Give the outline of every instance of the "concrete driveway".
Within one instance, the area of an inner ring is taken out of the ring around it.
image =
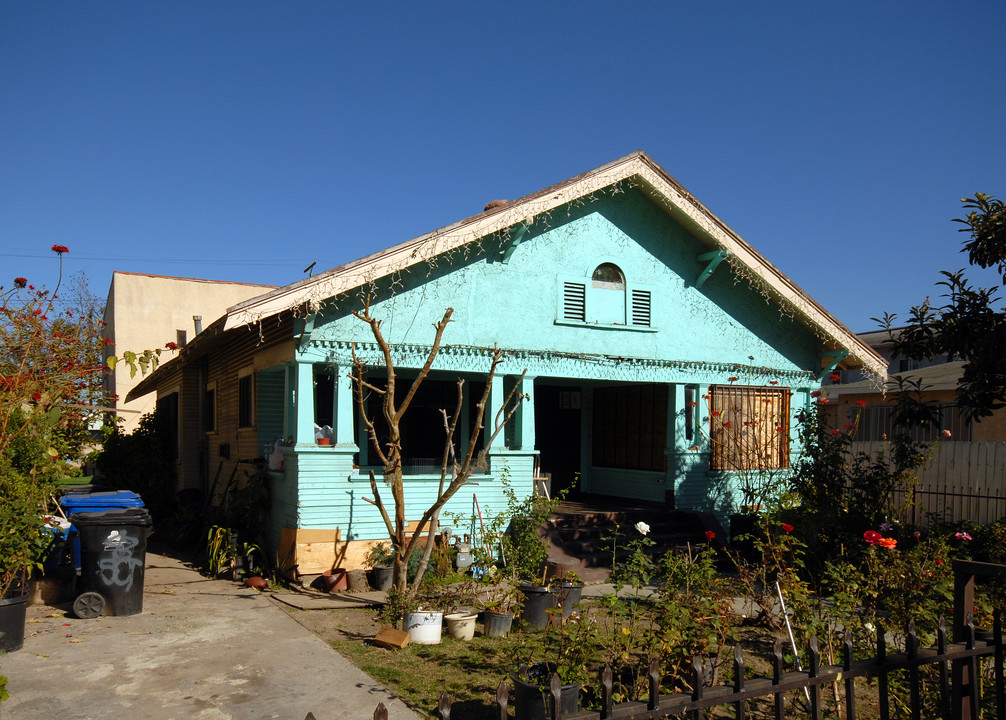
[[[130,616],[78,620],[67,607],[29,606],[23,649],[0,658],[0,673],[8,677],[9,700],[0,704],[0,720],[121,720],[260,720],[268,718],[303,720],[310,711],[318,720],[371,719],[379,701],[388,706],[390,720],[418,720],[419,716],[291,617],[271,596],[224,581],[207,579],[172,557],[147,553],[143,613]]]

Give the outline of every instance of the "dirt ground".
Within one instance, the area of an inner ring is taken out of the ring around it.
[[[326,641],[337,640],[347,640],[364,641],[375,636],[381,626],[377,619],[376,611],[364,608],[342,608],[338,609],[312,610],[292,610],[289,615],[300,624],[313,632]]]

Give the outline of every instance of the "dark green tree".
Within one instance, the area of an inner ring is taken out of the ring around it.
[[[944,354],[948,361],[965,360],[957,391],[958,404],[971,418],[978,419],[1006,406],[1006,319],[997,288],[972,287],[963,269],[956,272],[941,271],[944,279],[936,284],[944,288],[943,304],[934,304],[928,299],[910,310],[906,327],[896,328],[897,315],[887,314],[879,321],[888,331],[894,345],[893,356],[929,360]],[[962,252],[967,252],[971,265],[986,269],[995,267],[1006,285],[1006,204],[991,196],[976,192],[975,197],[962,199],[967,216],[953,220],[964,225],[961,231],[969,233],[970,239],[964,242]],[[920,410],[906,398],[907,410]]]

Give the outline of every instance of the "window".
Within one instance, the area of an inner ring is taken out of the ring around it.
[[[204,391],[203,402],[203,431],[209,433],[216,431],[216,419],[215,382],[207,385]]]
[[[254,397],[253,388],[253,376],[251,373],[239,377],[238,388],[238,428],[248,428],[253,427],[254,422],[253,401]]]
[[[171,462],[176,462],[179,458],[179,395],[177,391],[158,398],[156,403],[157,421],[160,430],[163,434],[166,459]]]
[[[176,330],[176,344],[179,348],[183,348],[187,343],[187,330]]]
[[[668,390],[666,385],[629,384],[595,388],[593,392],[592,465],[602,467],[662,472],[666,471],[665,449],[667,428]]]
[[[789,467],[789,434],[790,394],[788,389],[747,386],[726,386],[718,385],[709,387],[711,452],[709,469],[725,471],[780,469]]]
[[[620,267],[609,261],[596,266],[592,272],[589,284],[584,277],[561,279],[559,314],[557,320],[562,323],[651,328],[651,314],[652,290],[642,286],[630,285]]]

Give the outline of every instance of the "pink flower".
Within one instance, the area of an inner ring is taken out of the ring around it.
[[[957,532],[954,536],[956,539],[961,540],[969,541],[973,539],[967,532]]]
[[[819,403],[823,405],[828,403],[830,402],[828,398],[824,397],[823,397],[819,399]]]
[[[952,435],[951,431],[947,429],[943,429],[945,430],[942,430],[941,435],[945,438],[950,438]]]
[[[863,538],[866,543],[870,545],[875,545],[882,537],[880,533],[873,530],[869,530],[863,533]]]

